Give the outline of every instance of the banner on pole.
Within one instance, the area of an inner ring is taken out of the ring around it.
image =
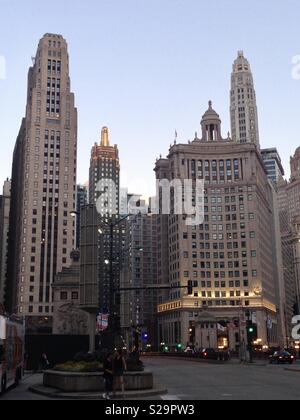
[[[100,313],[97,318],[97,328],[99,332],[105,332],[103,331],[107,330],[109,322],[109,314],[104,314]]]

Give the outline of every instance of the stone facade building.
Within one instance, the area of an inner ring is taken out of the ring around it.
[[[145,290],[146,287],[155,286],[158,284],[157,275],[157,219],[156,215],[138,214],[131,216],[126,226],[125,247],[123,250],[122,267],[120,280],[121,288],[137,288],[132,291],[128,290],[121,293],[121,324],[124,337],[129,349],[132,349],[138,342],[140,347],[146,350],[148,344],[153,349],[157,348],[157,314],[158,294],[158,290]],[[143,340],[143,333],[147,333],[147,340]]]
[[[7,264],[8,252],[9,218],[10,213],[11,191],[11,182],[7,179],[4,183],[3,189],[3,193],[0,197],[0,303],[2,304],[4,303],[6,287],[7,279]]]
[[[159,339],[174,349],[178,344],[201,346],[198,329],[211,324],[200,323],[202,313],[206,312],[222,327],[217,337],[217,345],[221,347],[239,348],[246,339],[246,318],[250,316],[257,325],[259,342],[265,345],[277,345],[282,335],[280,322],[278,318],[278,299],[279,267],[275,257],[279,249],[275,236],[276,227],[273,192],[256,141],[242,142],[233,141],[230,137],[222,138],[220,117],[213,109],[210,101],[208,110],[204,115],[201,122],[202,136],[187,144],[174,144],[170,149],[167,159],[159,159],[156,164],[157,179],[182,180],[190,179],[195,183],[197,179],[203,179],[205,183],[204,200],[204,224],[187,227],[184,215],[161,216],[159,231],[168,233],[158,237],[159,260],[161,273],[160,284],[170,284],[172,288],[167,297],[163,297],[158,307]],[[188,294],[187,290],[175,287],[186,287],[190,281],[193,285],[193,295]],[[162,244],[168,237],[168,247]],[[193,204],[199,198],[193,196]]]
[[[298,148],[290,161],[291,169],[291,176],[289,182],[283,180],[278,185],[280,224],[283,255],[283,265],[282,269],[284,274],[285,294],[285,315],[287,334],[287,342],[292,343],[291,333],[293,328],[292,321],[293,316],[300,313],[300,273],[299,269],[300,253],[300,224],[299,220],[300,216],[300,148]]]
[[[253,78],[249,62],[245,57],[243,51],[239,51],[237,59],[234,61],[231,79],[230,105],[231,120],[232,138],[234,142],[242,143],[254,143],[259,149],[260,145],[259,132],[258,115],[256,99],[256,95]]]
[[[12,177],[12,198],[8,270],[9,274],[7,301],[9,310],[32,319],[28,321],[33,329],[32,320],[39,326],[45,323],[50,333],[53,310],[52,285],[55,275],[71,264],[70,255],[75,246],[75,223],[70,213],[76,209],[77,129],[77,111],[74,104],[74,95],[71,91],[69,71],[69,60],[67,43],[61,35],[47,34],[40,41],[36,55],[28,74],[28,89],[26,110],[14,151]]]
[[[64,268],[62,272],[57,274],[54,282],[52,286],[53,292],[54,315],[53,316],[53,335],[88,335],[88,314],[80,309],[79,291],[80,275],[80,253],[77,251],[73,251],[71,255],[72,262],[69,268]]]

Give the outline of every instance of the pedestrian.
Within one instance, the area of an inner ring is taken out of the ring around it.
[[[44,353],[41,355],[40,362],[40,370],[45,370],[49,369],[50,365],[50,363],[48,359],[48,357],[46,353]]]
[[[113,358],[112,354],[108,354],[105,359],[103,367],[104,371],[105,387],[105,392],[103,395],[103,399],[110,400],[113,389],[114,376],[113,371]]]
[[[116,355],[114,361],[114,393],[115,395],[117,389],[121,389],[123,398],[125,398],[125,388],[124,377],[124,373],[127,369],[127,366],[126,361],[123,354],[123,350],[119,350]]]

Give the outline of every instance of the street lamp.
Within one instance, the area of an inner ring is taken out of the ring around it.
[[[112,338],[112,343],[114,349],[115,347],[116,341],[115,337],[116,333],[120,334],[121,325],[120,324],[120,315],[119,317],[120,310],[117,306],[115,296],[120,288],[119,284],[115,285],[114,272],[114,266],[120,262],[114,263],[114,242],[115,228],[127,219],[128,219],[129,215],[125,216],[115,220],[113,218],[109,221],[101,217],[100,224],[98,231],[99,235],[105,234],[104,227],[109,228],[109,242],[110,240],[109,258],[104,259],[104,263],[109,269],[109,308],[107,308],[109,311],[109,324],[108,331]]]

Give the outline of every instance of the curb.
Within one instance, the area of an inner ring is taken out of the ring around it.
[[[170,357],[165,356],[164,359],[167,360],[183,361],[188,362],[193,362],[199,364],[206,365],[237,366],[256,366],[263,367],[268,366],[268,362],[254,361],[253,363],[247,362],[241,362],[237,359],[232,359],[227,361],[217,360],[204,359],[192,358],[188,358],[172,356]],[[151,357],[148,358],[151,359]]]
[[[292,368],[286,368],[283,370],[290,372],[295,372],[300,373],[300,369]]]
[[[102,396],[104,392],[98,393],[65,393],[51,388],[47,388],[42,385],[36,385],[28,388],[29,391],[34,394],[47,397],[51,399],[58,399],[81,400],[103,400]],[[165,395],[168,393],[167,389],[159,386],[153,389],[148,391],[134,391],[125,393],[125,400],[129,400],[133,398],[145,398],[155,396]],[[122,394],[118,393],[116,395],[116,400],[122,399]]]

